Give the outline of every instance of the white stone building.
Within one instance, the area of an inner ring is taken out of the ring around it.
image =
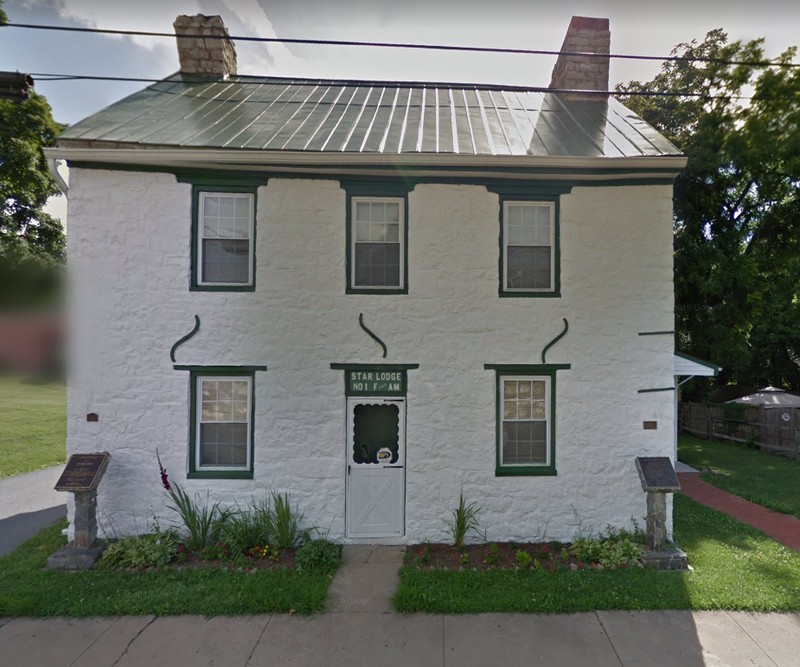
[[[672,180],[686,161],[667,140],[608,95],[557,91],[608,89],[608,60],[562,55],[548,90],[477,85],[305,80],[236,76],[234,46],[225,40],[182,38],[181,71],[67,129],[48,156],[69,161],[69,255],[71,333],[68,408],[68,453],[110,451],[112,459],[98,493],[99,523],[104,535],[141,532],[170,516],[159,480],[156,448],[172,479],[189,491],[230,505],[273,490],[287,491],[310,523],[334,540],[392,542],[442,541],[460,492],[483,508],[478,518],[489,540],[570,539],[576,533],[644,522],[645,500],[634,462],[636,456],[672,456],[674,423],[672,229]],[[563,50],[609,52],[608,20],[574,18]],[[203,25],[224,31],[218,18],[192,17],[175,24],[183,34]]]

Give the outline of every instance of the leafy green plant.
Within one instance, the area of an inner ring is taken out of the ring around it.
[[[517,564],[522,568],[526,569],[530,567],[533,561],[531,554],[526,551],[519,549],[521,550],[517,550],[515,556]]]
[[[296,547],[309,539],[310,531],[301,527],[305,513],[299,512],[291,506],[288,494],[280,494],[274,491],[271,493],[272,505],[271,510],[273,527],[272,543],[280,549],[288,549]]]
[[[484,559],[484,564],[491,566],[495,566],[499,564],[499,546],[495,543],[491,543],[487,554]]]
[[[140,535],[123,537],[107,546],[98,562],[98,567],[102,569],[137,568],[159,567],[169,564],[178,552],[179,540],[175,534],[170,532],[157,532]]]
[[[232,514],[229,509],[221,507],[219,502],[209,505],[207,499],[204,504],[193,499],[178,484],[173,483],[168,493],[173,504],[167,506],[178,513],[188,536],[187,547],[193,551],[199,551],[220,542],[222,533]]]
[[[298,548],[295,554],[295,564],[299,571],[322,572],[331,574],[337,570],[341,560],[342,545],[323,539],[317,539],[306,542]]]
[[[267,499],[253,500],[248,508],[236,508],[225,524],[222,534],[223,541],[228,544],[233,555],[243,554],[252,549],[266,545],[272,544],[275,532],[275,524],[273,512]]]
[[[460,555],[460,559],[459,560],[461,565],[464,566],[468,566],[470,563],[470,557],[469,553],[465,552]]]
[[[596,539],[581,537],[574,539],[571,549],[572,554],[580,560],[586,563],[598,563],[604,567],[611,568],[640,565],[641,549],[640,545],[629,531],[610,529]]]
[[[475,502],[466,503],[463,492],[460,495],[458,507],[452,511],[452,520],[446,520],[449,532],[454,544],[458,548],[463,548],[465,544],[465,539],[470,532],[480,535],[479,530],[479,522],[476,515],[482,510]]]

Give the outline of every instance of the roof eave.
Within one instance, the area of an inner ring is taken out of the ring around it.
[[[245,169],[257,171],[268,171],[278,168],[306,169],[391,168],[404,170],[435,169],[474,169],[488,171],[495,169],[521,169],[567,171],[585,173],[595,171],[614,178],[624,176],[673,178],[685,166],[687,158],[682,155],[667,155],[624,157],[524,156],[470,155],[447,153],[405,153],[395,154],[373,153],[288,151],[249,150],[216,148],[150,147],[124,147],[119,145],[82,147],[72,140],[44,150],[48,158],[67,160],[74,163],[100,163],[143,167]]]

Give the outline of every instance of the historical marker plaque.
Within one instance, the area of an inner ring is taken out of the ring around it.
[[[75,454],[70,456],[65,468],[55,486],[55,490],[60,491],[79,492],[87,492],[96,490],[107,467],[111,456],[107,451],[97,453]]]
[[[672,492],[680,490],[680,484],[669,457],[637,457],[635,461],[644,492]]]

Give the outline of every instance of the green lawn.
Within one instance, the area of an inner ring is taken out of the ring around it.
[[[64,384],[56,381],[49,382],[15,377],[0,377],[0,478],[6,477],[66,462],[66,389]]]
[[[800,610],[800,554],[772,540],[760,532],[725,515],[695,503],[681,494],[675,494],[675,539],[688,554],[693,572],[662,572],[641,569],[604,571],[586,570],[549,573],[535,570],[473,572],[469,571],[422,571],[412,567],[402,568],[394,606],[400,611],[442,613],[519,612],[563,613],[607,609],[716,609],[770,611]]]
[[[59,572],[43,570],[48,555],[64,544],[65,540],[61,533],[67,521],[60,521],[9,555],[0,559],[0,616],[58,616],[77,617],[154,614],[161,615],[192,614],[212,616],[286,612],[295,611],[300,614],[310,614],[321,610],[326,603],[327,591],[332,574],[304,573],[290,570],[228,571],[214,568],[178,570],[171,568],[140,572],[111,571]]]
[[[800,517],[800,461],[792,460],[735,444],[710,441],[684,435],[679,437],[679,460],[695,468],[712,468],[714,473],[702,473],[702,479],[717,487],[774,510]]]

